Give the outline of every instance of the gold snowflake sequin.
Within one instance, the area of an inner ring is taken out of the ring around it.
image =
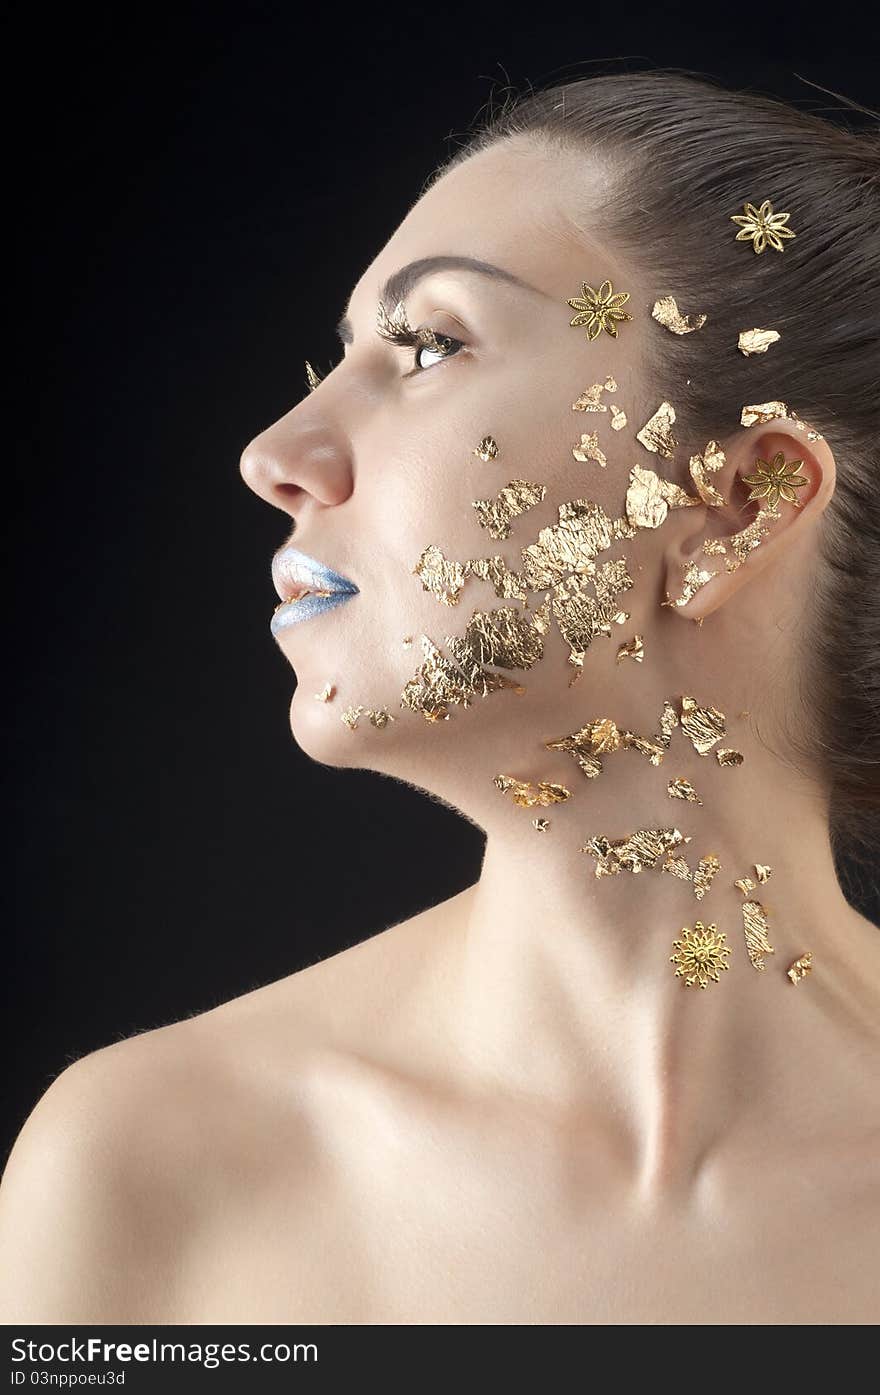
[[[603,330],[616,339],[618,332],[616,323],[631,320],[632,316],[623,310],[622,306],[630,299],[629,293],[613,293],[612,283],[606,279],[596,291],[586,283],[582,283],[583,296],[568,299],[567,304],[578,312],[570,321],[570,327],[587,326],[587,339],[593,342]]]
[[[660,297],[654,304],[651,313],[654,319],[673,333],[683,335],[699,329],[706,322],[707,316],[702,313],[685,315],[681,313],[674,297],[670,296]]]
[[[749,202],[743,203],[743,214],[731,215],[731,220],[740,225],[740,231],[736,234],[735,241],[752,241],[754,252],[760,254],[769,246],[780,253],[784,250],[783,239],[791,239],[797,235],[787,225],[791,213],[774,213],[770,200],[764,200],[759,207]]]
[[[681,976],[685,985],[705,988],[710,981],[719,982],[719,972],[729,968],[726,958],[730,953],[730,947],[725,944],[726,934],[718,931],[714,923],[707,926],[698,920],[692,929],[683,926],[679,938],[673,941],[674,952],[669,961],[676,964],[675,976]]]
[[[776,509],[780,498],[801,507],[797,495],[796,490],[808,484],[810,479],[796,473],[797,468],[803,464],[802,460],[785,461],[784,453],[780,451],[773,456],[772,461],[768,462],[760,458],[755,459],[755,472],[751,475],[743,477],[743,482],[751,487],[747,502],[756,499],[766,499],[768,509]]]

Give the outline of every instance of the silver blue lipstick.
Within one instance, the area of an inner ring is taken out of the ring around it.
[[[286,546],[273,557],[272,570],[273,583],[281,600],[272,617],[270,628],[273,635],[303,620],[308,619],[325,610],[333,608],[360,591],[355,583],[326,565],[291,546]]]

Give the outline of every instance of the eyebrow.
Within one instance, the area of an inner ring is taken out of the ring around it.
[[[390,275],[382,287],[380,293],[380,300],[393,311],[399,301],[405,300],[417,283],[430,274],[442,271],[472,272],[489,279],[506,283],[543,295],[547,294],[514,274],[493,264],[464,255],[435,255],[412,261]],[[350,318],[346,312],[337,324],[336,332],[343,345],[353,343],[353,330]]]

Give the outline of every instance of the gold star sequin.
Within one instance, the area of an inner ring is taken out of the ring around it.
[[[621,308],[630,298],[629,293],[620,293],[614,294],[611,282],[606,279],[596,291],[586,283],[582,283],[583,296],[566,300],[569,306],[579,312],[570,321],[570,327],[587,326],[587,339],[593,342],[604,329],[612,337],[617,338],[617,322],[632,320],[632,316]]]
[[[705,988],[709,981],[719,982],[719,971],[730,968],[725,958],[730,954],[730,947],[725,944],[726,934],[718,931],[714,923],[707,926],[698,920],[692,928],[682,927],[680,938],[673,941],[674,952],[669,961],[677,964],[675,975],[682,977],[685,985]]]
[[[754,252],[760,254],[769,246],[780,253],[784,250],[783,239],[791,239],[797,235],[787,225],[791,213],[774,213],[770,200],[764,200],[759,208],[747,201],[743,206],[743,214],[731,215],[731,220],[740,225],[740,231],[736,234],[735,241],[752,241]]]
[[[768,462],[760,458],[755,459],[755,474],[743,477],[743,482],[751,487],[747,502],[756,499],[766,499],[768,509],[775,509],[781,498],[800,507],[796,490],[810,483],[808,477],[795,473],[796,468],[804,464],[802,460],[785,461],[784,453],[780,451],[773,456],[772,461]]]

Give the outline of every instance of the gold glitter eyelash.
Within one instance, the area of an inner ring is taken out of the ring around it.
[[[381,338],[397,346],[411,348],[426,347],[442,355],[448,354],[450,344],[460,342],[451,336],[439,335],[429,327],[413,329],[407,318],[403,302],[398,302],[392,315],[388,314],[384,305],[380,300],[377,315],[377,332]]]

